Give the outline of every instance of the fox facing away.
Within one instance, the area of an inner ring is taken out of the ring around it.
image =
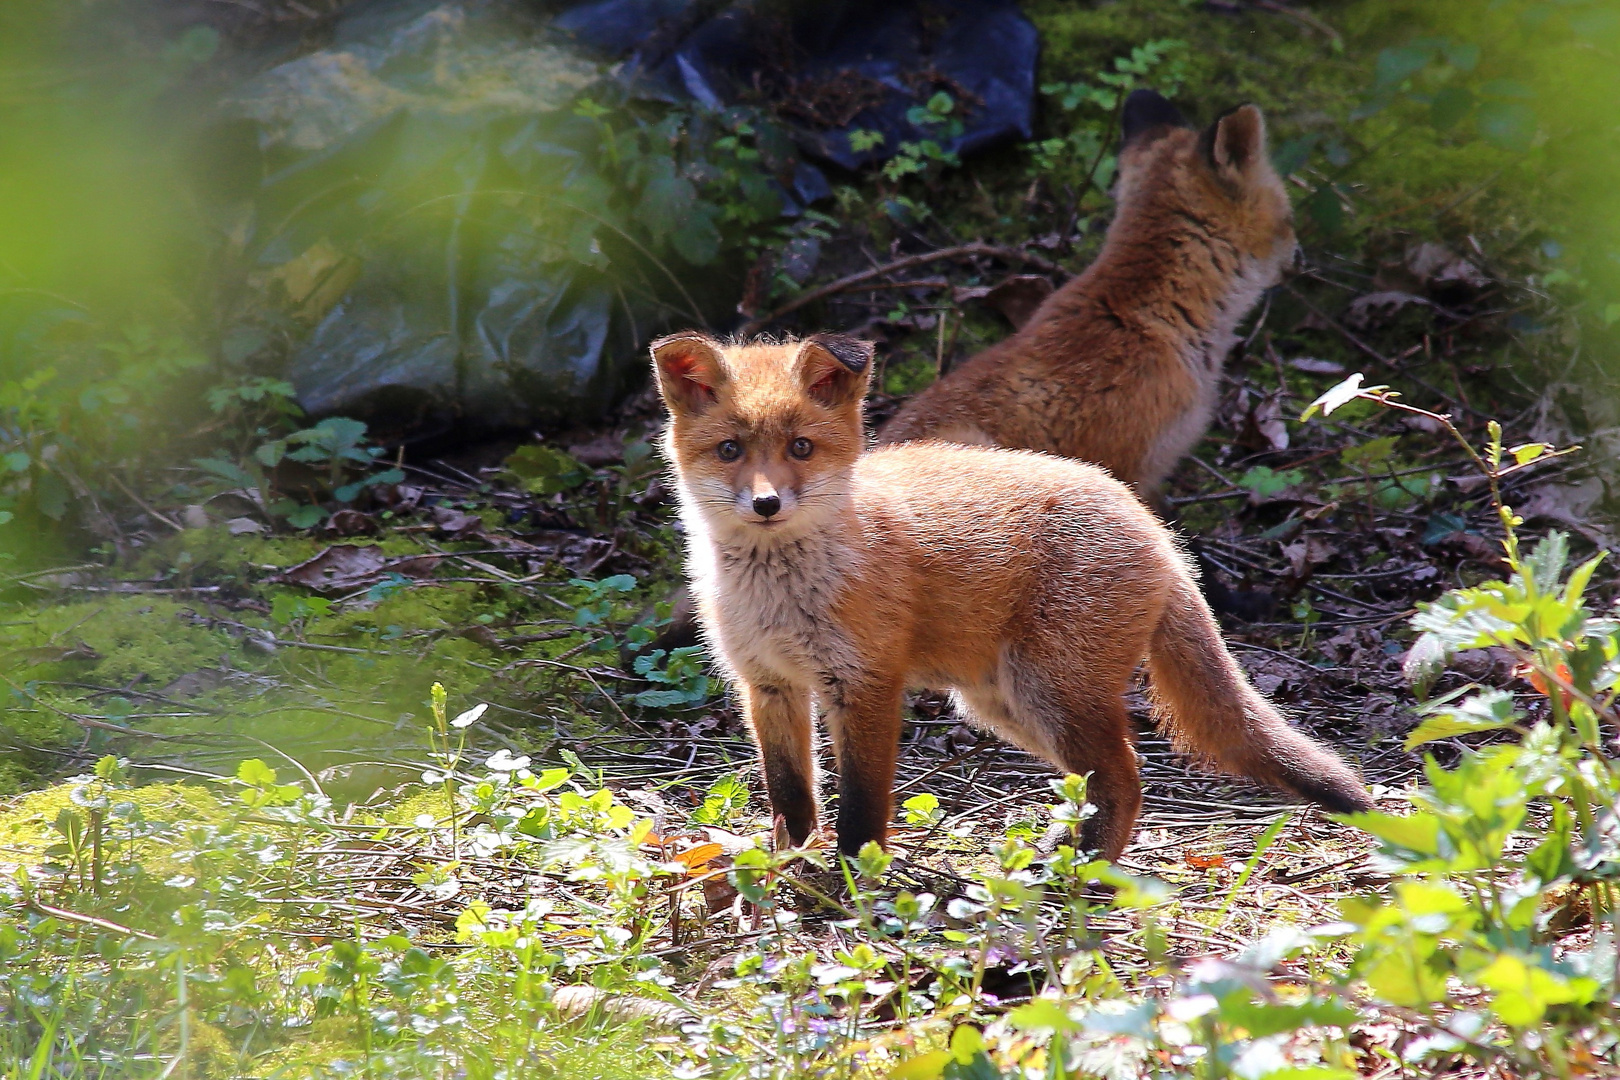
[[[793,842],[803,842],[818,824],[812,704],[822,711],[839,767],[838,846],[846,854],[886,835],[907,688],[950,688],[963,715],[1066,771],[1091,775],[1087,796],[1098,811],[1085,825],[1084,843],[1111,859],[1122,853],[1138,814],[1142,795],[1123,691],[1146,656],[1158,719],[1178,745],[1235,772],[1294,791],[1337,812],[1371,808],[1365,789],[1341,760],[1292,728],[1249,683],[1222,643],[1218,628],[1173,537],[1127,486],[1091,465],[1028,452],[924,442],[863,451],[863,406],[871,365],[870,344],[830,334],[787,343],[726,344],[688,332],[653,343],[656,380],[671,415],[663,450],[673,466],[689,545],[689,570],[703,625],[736,690],[760,751],[769,798]]]
[[[1050,296],[1021,330],[962,364],[907,403],[878,433],[881,444],[932,439],[1046,451],[1100,465],[1148,499],[1208,427],[1227,355],[1236,341],[1237,326],[1296,255],[1290,200],[1267,152],[1264,121],[1258,108],[1248,104],[1227,113],[1201,132],[1190,128],[1175,107],[1151,90],[1130,94],[1124,108],[1115,218],[1098,257],[1087,270]]]

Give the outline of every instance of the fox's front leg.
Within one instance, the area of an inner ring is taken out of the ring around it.
[[[868,840],[884,844],[892,810],[893,790],[902,722],[902,688],[897,685],[878,684],[858,687],[832,683],[824,692],[825,717],[834,745],[839,772],[838,845],[841,853],[854,857]]]
[[[768,796],[774,813],[783,817],[791,840],[796,844],[803,844],[816,828],[818,816],[816,797],[812,723],[809,691],[805,688],[767,681],[745,680],[743,698],[744,712],[760,752]]]

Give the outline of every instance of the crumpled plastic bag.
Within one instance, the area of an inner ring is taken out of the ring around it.
[[[962,154],[1011,137],[1031,138],[1038,39],[1036,28],[1011,0],[790,0],[718,3],[713,0],[598,0],[565,10],[554,23],[583,44],[613,58],[632,54],[624,73],[651,91],[695,100],[711,108],[764,97],[778,99],[805,151],[849,169],[893,156],[904,143],[939,138],[939,132],[910,118],[938,90],[951,94],[964,117],[963,129],[940,144],[945,151]],[[879,132],[883,141],[850,143],[856,132]]]
[[[551,20],[521,0],[360,0],[344,9],[327,47],[265,70],[226,97],[221,120],[251,127],[264,164],[243,249],[256,265],[264,305],[284,314],[274,327],[232,327],[231,342],[291,341],[285,374],[309,414],[354,416],[389,434],[522,426],[565,427],[593,420],[644,375],[643,342],[672,323],[720,322],[734,310],[741,271],[716,259],[721,236],[687,176],[669,173],[673,159],[645,157],[637,189],[602,163],[603,130],[589,115],[570,106],[589,88],[698,104],[693,119],[739,102],[783,116],[792,133],[751,196],[790,218],[831,192],[826,177],[792,148],[849,166],[894,153],[903,141],[934,135],[906,118],[942,89],[960,103],[946,149],[960,152],[1015,133],[1029,134],[1036,33],[1010,0],[905,0],[895,3],[786,5],[704,0],[615,0],[577,5]],[[642,49],[613,85],[605,62],[587,50]],[[803,239],[784,261],[787,272],[808,277],[820,252]],[[884,133],[883,144],[856,152],[848,134],[863,129]],[[636,189],[640,203],[615,215],[609,204]],[[647,246],[667,242],[680,261],[655,258]]]

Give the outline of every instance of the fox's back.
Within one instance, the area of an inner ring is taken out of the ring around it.
[[[878,434],[887,443],[930,438],[1040,450],[1095,463],[1145,493],[1158,486],[1209,425],[1224,359],[1236,340],[1236,327],[1294,251],[1291,211],[1281,180],[1269,163],[1260,113],[1250,107],[1224,117],[1203,134],[1179,126],[1152,125],[1121,150],[1119,210],[1096,262],[1046,300],[1022,329],[967,361],[912,399]]]
[[[863,456],[856,467],[854,490],[856,509],[869,545],[893,549],[922,574],[971,583],[974,590],[1008,595],[1013,581],[1039,578],[1048,589],[1066,574],[1106,578],[1118,567],[1137,567],[1177,557],[1168,533],[1128,487],[1093,465],[1039,453],[933,442],[922,442],[880,447]]]

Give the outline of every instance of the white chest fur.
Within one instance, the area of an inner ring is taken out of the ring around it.
[[[705,529],[690,528],[689,571],[710,640],[731,673],[756,681],[766,679],[819,689],[828,679],[843,679],[853,667],[853,654],[831,611],[855,554],[820,531],[767,544],[738,544],[719,542]]]

